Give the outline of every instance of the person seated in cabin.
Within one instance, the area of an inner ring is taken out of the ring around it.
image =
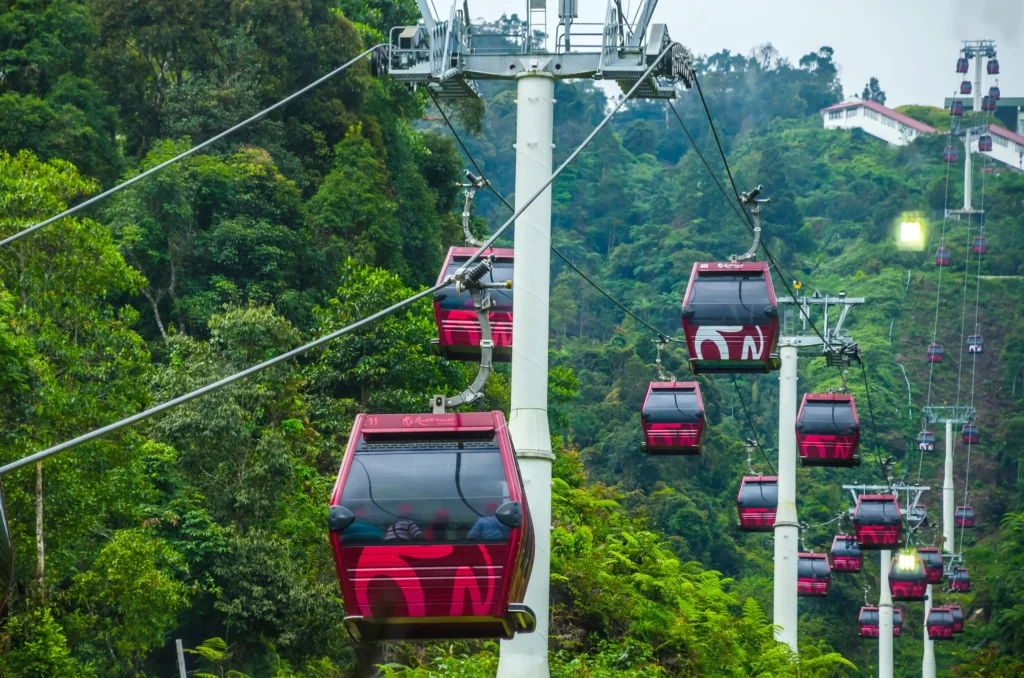
[[[447,541],[451,540],[449,535],[450,519],[449,513],[446,509],[442,508],[436,511],[433,521],[427,526],[423,536],[424,540],[436,542],[439,541]]]
[[[408,505],[399,506],[398,515],[399,520],[389,527],[384,536],[384,542],[403,541],[411,541],[421,539],[423,535],[423,531],[413,519],[414,512],[412,506]]]
[[[510,528],[499,521],[495,515],[499,507],[497,502],[492,501],[487,503],[485,510],[487,515],[478,519],[470,530],[467,536],[467,540],[472,541],[504,541],[508,539],[510,532]]]
[[[383,539],[383,533],[380,527],[369,522],[367,510],[362,509],[358,509],[353,512],[354,518],[353,522],[342,532],[342,543],[380,543]]]

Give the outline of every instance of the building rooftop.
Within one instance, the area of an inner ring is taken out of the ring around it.
[[[1015,142],[1024,147],[1024,136],[1018,134],[1002,127],[994,125],[990,125],[989,128],[990,133],[1008,140]]]
[[[823,113],[836,110],[843,110],[862,106],[903,124],[923,134],[932,134],[938,132],[935,128],[896,111],[874,101],[857,99],[851,99],[820,110]]]

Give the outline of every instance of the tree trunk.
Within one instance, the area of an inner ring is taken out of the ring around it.
[[[43,462],[38,460],[36,468],[37,472],[36,477],[36,531],[37,553],[37,568],[36,579],[40,600],[45,600],[45,581],[44,577],[45,563],[44,529],[43,522]]]
[[[159,310],[158,303],[159,299],[152,294],[148,288],[143,288],[142,293],[149,302],[153,311],[155,320],[163,339],[166,341],[167,335]]]

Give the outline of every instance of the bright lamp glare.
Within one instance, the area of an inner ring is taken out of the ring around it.
[[[921,224],[918,222],[902,222],[900,228],[900,238],[902,243],[913,244],[920,243],[922,240],[922,233]]]
[[[916,557],[912,554],[900,554],[898,557],[898,568],[902,570],[910,570],[916,568]]]

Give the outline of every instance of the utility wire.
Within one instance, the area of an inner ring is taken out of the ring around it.
[[[358,62],[382,46],[377,45],[364,51],[341,66],[315,81],[247,119],[178,155],[155,166],[57,215],[35,224],[0,241],[0,247],[20,239],[52,223],[76,213],[89,206],[98,202],[199,151],[245,127],[329,80]]]
[[[734,387],[752,434],[757,447],[761,453],[765,461],[768,465],[773,475],[777,475],[776,469],[771,462],[760,442],[757,431],[738,385],[735,375],[731,374],[731,380]]]
[[[0,467],[0,476],[69,449],[98,438],[228,385],[277,364],[290,359],[395,312],[445,287],[450,281],[446,280],[441,283],[421,291],[383,310],[299,347],[191,392],[160,404],[144,411],[59,444],[32,454]],[[627,94],[544,183],[474,255],[463,266],[469,266],[552,184],[554,180],[582,151],[596,136],[623,104],[646,79],[665,55],[674,47],[674,43],[664,49],[655,61]],[[352,61],[348,65],[363,57],[375,48],[371,48]]]

